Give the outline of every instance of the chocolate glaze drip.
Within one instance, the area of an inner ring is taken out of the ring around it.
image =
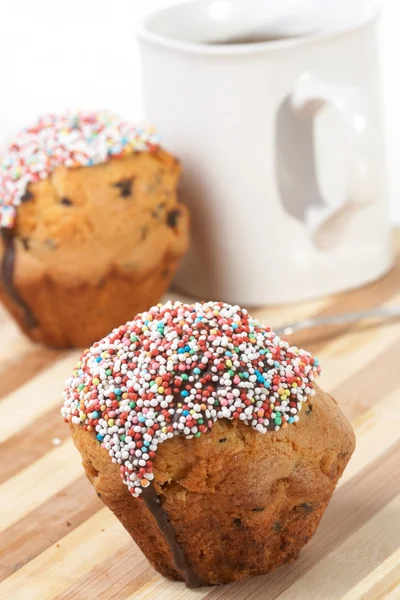
[[[1,276],[6,292],[13,301],[16,304],[23,310],[25,322],[28,327],[33,328],[37,326],[37,320],[30,308],[21,296],[14,284],[15,256],[16,256],[14,234],[12,229],[2,228],[0,230],[4,245],[4,253],[1,265]]]
[[[187,587],[192,588],[199,587],[201,582],[189,563],[182,548],[176,538],[175,530],[162,506],[162,502],[155,490],[152,483],[148,487],[143,489],[141,496],[155,519],[160,530],[164,536],[170,548],[173,555],[175,566],[184,579]]]

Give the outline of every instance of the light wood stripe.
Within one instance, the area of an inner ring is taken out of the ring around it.
[[[367,593],[363,595],[364,596],[358,600],[399,600],[400,582],[400,564],[398,563],[390,573],[389,573]]]
[[[160,577],[157,577],[152,579],[132,596],[130,596],[125,600],[151,600],[159,598],[165,600],[200,600],[206,597],[207,592],[205,588],[190,590],[186,589],[182,584],[183,583],[166,580]],[[225,588],[221,586],[218,590],[222,592]],[[233,586],[228,586],[226,587],[230,588]]]
[[[376,357],[387,353],[388,349],[395,345],[400,336],[400,320],[390,321],[384,321],[378,326],[373,327],[371,323],[365,322],[353,327],[344,335],[325,345],[319,354],[322,366],[322,374],[320,380],[321,387],[328,390],[336,389],[340,384],[350,381],[353,373],[364,370],[368,366],[375,361]],[[396,303],[400,304],[400,295],[397,295],[388,305]]]
[[[399,380],[397,368],[388,360],[388,356],[395,357],[400,355],[400,339],[381,354],[377,353],[371,362],[353,374],[351,378],[345,381],[335,389],[335,395],[340,401],[340,405],[349,419],[352,420],[365,411],[371,408],[378,399],[387,396],[395,387]]]
[[[393,596],[393,600],[398,599],[400,594],[396,588],[400,587],[400,548],[387,558],[344,596],[341,600],[377,600],[388,599],[394,592],[397,596]]]
[[[0,338],[2,342],[0,349],[0,373],[5,371],[8,364],[13,361],[14,357],[22,355],[28,351],[33,349],[37,349],[39,348],[26,337],[21,335],[17,326],[14,322],[7,319],[3,324],[0,320]]]
[[[3,381],[0,391],[0,399],[6,397],[36,376],[50,366],[57,360],[63,357],[64,353],[57,351],[39,347],[30,349],[26,352],[13,357],[13,361],[8,363],[3,370],[5,375],[0,372],[0,377],[3,377]]]
[[[381,595],[375,596],[374,600],[399,600],[399,597],[400,583],[396,583],[398,584],[394,584],[392,589],[383,595]]]
[[[120,549],[132,543],[129,536],[122,526],[107,509],[103,508],[64,538],[43,552],[18,571],[5,580],[0,586],[0,593],[6,598],[11,598],[15,600],[27,600],[25,583],[29,581],[29,590],[32,600],[53,600],[61,595],[67,586],[72,584],[85,573],[100,562],[108,560]],[[146,560],[137,549],[137,557],[135,561],[129,561],[129,567],[133,577],[140,561]]]
[[[307,600],[315,600],[340,598],[360,580],[379,565],[398,547],[398,541],[400,533],[400,494],[372,519],[337,547],[304,576],[298,579],[293,585],[280,595],[280,600],[296,600],[298,596],[298,591],[300,588]],[[349,506],[348,511],[357,510],[357,506]],[[360,503],[364,500],[360,498]]]
[[[56,360],[62,356],[62,352],[45,348],[32,342],[25,336],[21,334],[16,323],[8,319],[2,325],[0,321],[0,399],[9,394],[22,385]]]
[[[91,593],[95,593],[95,598],[111,600],[115,600],[131,596],[137,598],[140,590],[146,587],[147,582],[153,578],[157,577],[154,570],[133,543],[129,543],[129,545],[116,550],[111,556],[96,564],[89,572],[85,572],[81,577],[74,581],[72,585],[58,596],[56,600],[77,600]],[[101,575],[106,572],[112,576],[107,578]],[[164,587],[166,581],[160,578]]]
[[[0,487],[0,532],[11,526],[28,513],[47,501],[55,494],[70,484],[81,475],[82,470],[76,449],[72,457],[73,441],[69,439],[59,447],[48,453],[15,476],[4,483]]]
[[[0,580],[6,578],[78,526],[103,507],[103,503],[98,499],[85,475],[81,475],[78,479],[57,493],[48,501],[41,504],[34,510],[25,515],[0,535]]]
[[[75,352],[69,352],[62,360],[58,361],[51,367],[31,380],[16,391],[3,399],[0,403],[1,416],[0,431],[0,442],[15,434],[32,423],[37,419],[56,406],[60,406],[63,388],[66,380],[71,373],[74,365],[78,360],[79,354]]]
[[[332,352],[332,348],[321,350],[320,359],[323,366],[321,378],[318,382],[323,389],[330,390],[344,412],[350,420],[354,420],[357,416],[372,407],[384,397],[391,392],[398,382],[398,378],[396,373],[387,357],[400,353],[400,322],[396,325],[397,337],[391,330],[389,326],[382,328],[380,344],[374,336],[365,335],[364,331],[352,331],[340,338],[343,344],[343,352],[336,353],[337,347]],[[352,351],[353,344],[357,343],[358,335],[360,345],[356,352]]]
[[[387,407],[395,405],[400,395],[400,388],[396,388],[392,393],[378,403],[374,404],[372,408],[362,414],[352,423],[356,436],[356,448],[352,457],[338,485],[342,485],[364,469],[372,459],[372,457],[378,457],[389,449],[399,439],[400,423],[400,411],[394,411],[390,419],[388,419],[387,411]]]
[[[0,484],[7,480],[54,448],[55,445],[62,442],[69,437],[69,430],[66,426],[61,417],[60,410],[60,406],[56,406],[40,418],[0,444],[0,454],[2,461],[0,473]],[[27,440],[29,440],[29,452],[27,452]]]

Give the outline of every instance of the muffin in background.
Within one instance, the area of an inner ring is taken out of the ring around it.
[[[317,386],[315,380],[320,371],[318,361],[305,351],[292,346],[249,316],[246,310],[218,302],[188,305],[177,302],[156,306],[115,330],[86,351],[66,385],[62,415],[69,425],[87,475],[98,495],[122,523],[154,567],[165,576],[184,581],[190,587],[233,582],[264,573],[294,559],[316,530],[337,483],[354,450],[355,440],[351,426],[332,397]]]
[[[153,131],[138,129],[107,113],[46,116],[17,136],[0,161],[0,258],[1,264],[0,299],[25,333],[34,340],[53,347],[85,347],[140,311],[157,302],[167,288],[188,245],[188,216],[186,207],[178,202],[177,191],[180,169],[178,161],[159,146]]]

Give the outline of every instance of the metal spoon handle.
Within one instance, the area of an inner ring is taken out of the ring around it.
[[[289,335],[300,330],[312,328],[320,326],[326,326],[337,325],[356,322],[364,319],[371,318],[396,317],[400,317],[400,306],[395,306],[391,307],[379,307],[367,310],[346,313],[335,315],[330,315],[306,319],[302,320],[276,328],[275,331],[279,336],[285,335]]]

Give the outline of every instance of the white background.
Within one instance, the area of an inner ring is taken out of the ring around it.
[[[44,112],[52,112],[73,108],[101,109],[108,108],[128,118],[138,120],[142,119],[139,60],[138,50],[134,34],[139,18],[147,12],[170,3],[169,0],[0,0],[0,52],[1,62],[0,75],[0,142],[17,127],[28,123]],[[400,223],[400,64],[400,33],[399,28],[400,0],[382,0],[383,12],[380,47],[385,130],[387,146],[387,164],[388,188],[394,221]]]

